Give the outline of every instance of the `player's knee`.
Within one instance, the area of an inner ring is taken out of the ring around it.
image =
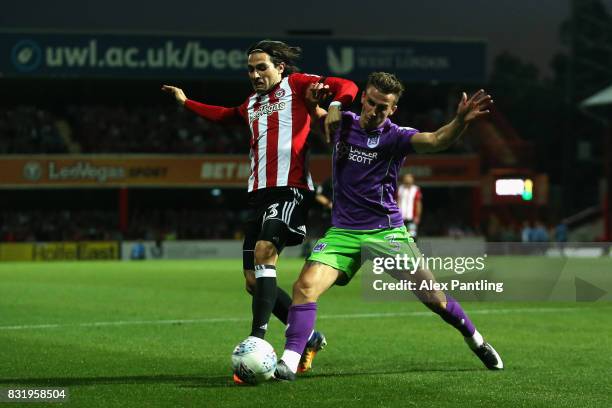
[[[319,295],[317,286],[315,281],[306,277],[302,276],[293,284],[293,297],[294,303],[305,303],[314,302],[318,300]]]
[[[427,307],[433,312],[439,315],[445,313],[446,309],[446,302],[440,301],[437,297],[431,296],[424,299],[422,301],[425,305]]]
[[[277,255],[277,250],[273,243],[266,241],[257,241],[255,248],[255,256],[256,264],[270,259]]]

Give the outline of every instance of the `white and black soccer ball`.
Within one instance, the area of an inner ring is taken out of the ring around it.
[[[257,384],[269,380],[273,375],[276,368],[277,360],[276,354],[272,346],[266,340],[251,336],[238,344],[235,348],[232,354],[232,371],[243,381],[250,384]]]

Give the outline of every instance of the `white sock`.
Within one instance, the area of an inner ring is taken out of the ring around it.
[[[293,373],[296,373],[301,358],[301,354],[298,353],[290,350],[284,350],[281,360],[285,362],[285,363],[290,369]]]
[[[465,337],[465,340],[467,344],[468,344],[470,348],[474,349],[478,348],[484,344],[484,340],[482,335],[476,330],[475,330],[474,334],[470,337]]]
[[[261,265],[257,264],[259,265],[255,265],[255,275],[256,279],[262,278],[265,277],[271,277],[276,278],[277,274],[275,265]]]

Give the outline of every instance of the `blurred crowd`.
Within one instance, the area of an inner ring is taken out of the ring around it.
[[[167,153],[190,154],[249,154],[249,129],[243,124],[219,125],[204,119],[183,108],[172,105],[156,106],[138,106],[70,105],[52,110],[28,106],[22,106],[0,109],[0,154],[83,153],[143,153],[160,154]],[[435,130],[447,122],[452,114],[440,108],[434,108],[425,112],[415,113],[406,108],[399,110],[393,118],[398,124],[409,126],[425,131]],[[311,148],[316,153],[323,153],[328,150],[317,137],[311,137]],[[469,143],[453,147],[461,151],[470,150]]]
[[[81,210],[77,211],[63,210],[41,210],[29,211],[20,210],[16,211],[4,211],[0,213],[0,237],[3,242],[64,241],[99,240],[112,240],[117,238],[117,214],[111,211],[97,210]]]
[[[564,222],[552,223],[544,223],[541,219],[527,220],[520,222],[516,220],[513,222],[503,222],[497,217],[493,216],[489,218],[486,232],[486,236],[489,241],[496,242],[511,242],[534,243],[557,242],[568,242],[568,227]]]
[[[243,125],[217,125],[181,108],[172,106],[156,107],[138,107],[85,105],[81,106],[72,105],[61,109],[62,113],[52,113],[46,110],[27,106],[0,110],[0,154],[77,153],[172,153],[194,154],[205,153],[243,154],[248,153],[249,130]]]
[[[104,240],[190,240],[213,239],[243,239],[243,229],[248,215],[246,210],[235,210],[224,208],[209,208],[200,210],[188,209],[142,209],[131,211],[126,229],[121,231],[118,211],[105,210],[30,210],[4,211],[0,212],[0,242],[22,242]],[[449,236],[457,238],[476,235],[476,231],[460,221],[460,215],[448,213],[442,217],[442,212],[431,212],[423,218],[420,230],[423,235],[432,236]],[[331,224],[330,210],[315,204],[309,217],[308,234],[310,239],[319,239]]]
[[[0,154],[46,153],[63,153],[67,152],[67,144],[60,132],[62,126],[61,119],[49,112],[30,106],[21,106],[11,109],[0,109]]]
[[[242,238],[242,230],[244,213],[217,209],[206,210],[144,210],[131,213],[126,231],[120,231],[118,212],[101,210],[66,210],[4,211],[0,213],[0,241],[5,242],[66,241],[101,240],[130,240],[143,239],[148,240],[229,239]]]

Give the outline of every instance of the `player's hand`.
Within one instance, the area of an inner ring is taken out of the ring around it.
[[[328,109],[328,113],[325,119],[324,126],[325,137],[327,142],[329,143],[331,139],[331,135],[337,131],[340,126],[341,122],[341,111],[339,106],[330,106]]]
[[[472,121],[490,113],[489,109],[493,103],[492,97],[486,93],[482,88],[468,99],[467,94],[463,91],[462,97],[458,105],[457,113],[457,117],[463,125]]]
[[[331,96],[331,92],[328,85],[321,83],[317,82],[309,85],[306,91],[305,98],[306,105],[309,110],[314,111],[317,107],[321,105]]]
[[[178,104],[182,106],[186,103],[187,98],[185,94],[181,88],[176,87],[167,85],[162,85],[161,90],[173,96],[176,100]]]

